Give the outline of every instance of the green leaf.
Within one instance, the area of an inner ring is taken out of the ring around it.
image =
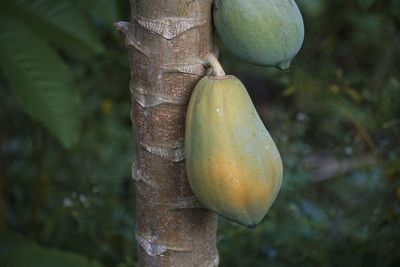
[[[88,259],[80,255],[72,253],[64,252],[52,249],[47,249],[36,246],[23,246],[15,249],[10,252],[6,255],[0,258],[0,265],[4,267],[71,267],[100,267],[101,265],[94,261]]]
[[[78,141],[78,133],[80,126],[80,119],[79,115],[80,105],[80,97],[74,85],[71,71],[65,64],[54,50],[35,34],[28,29],[24,24],[17,20],[4,16],[0,18],[0,67],[4,73],[6,78],[9,82],[12,89],[27,113],[49,130],[66,148],[70,148]]]
[[[0,234],[0,259],[4,257],[6,255],[11,251],[18,247],[22,246],[23,245],[31,245],[34,243],[33,242],[26,240],[20,236],[13,233],[1,231]]]
[[[103,266],[97,262],[75,253],[66,252],[54,249],[45,248],[37,245],[16,235],[10,234],[0,234],[0,248],[3,248],[0,252],[0,266],[5,267],[73,267],[99,267]]]
[[[9,10],[14,13],[29,26],[40,34],[47,40],[53,42],[59,46],[69,49],[75,48],[84,53],[100,53],[105,51],[99,38],[97,29],[84,11],[71,0],[56,1],[52,0],[4,0]]]

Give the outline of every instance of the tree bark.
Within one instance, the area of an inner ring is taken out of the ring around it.
[[[188,185],[184,160],[184,137],[186,110],[193,89],[196,83],[206,72],[202,59],[208,54],[214,52],[211,17],[212,0],[131,0],[131,23],[118,22],[115,27],[126,36],[126,45],[129,53],[131,72],[132,116],[138,147],[136,161],[133,166],[133,176],[136,182],[137,202],[137,216],[136,237],[138,245],[139,266],[217,266],[219,261],[216,245],[216,236],[217,220],[216,215],[201,207]]]

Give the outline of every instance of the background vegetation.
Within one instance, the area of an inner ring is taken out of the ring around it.
[[[235,59],[221,46],[222,63],[227,72],[238,76],[248,88],[259,112],[280,150],[284,163],[284,184],[276,202],[262,223],[252,231],[220,218],[218,240],[222,266],[400,266],[400,47],[400,0],[368,0],[348,1],[298,0],[307,27],[305,41],[289,72],[249,65]],[[127,0],[67,0],[63,1],[41,0],[0,0],[0,230],[0,266],[115,266],[122,267],[135,266],[135,206],[134,187],[130,172],[135,146],[131,135],[128,61],[122,38],[115,33],[111,23],[122,19],[129,20],[129,5]]]

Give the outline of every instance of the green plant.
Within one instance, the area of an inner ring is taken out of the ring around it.
[[[24,110],[34,119],[40,123],[67,148],[70,148],[78,142],[80,124],[81,96],[74,80],[74,76],[67,63],[62,58],[62,54],[54,48],[72,49],[76,53],[88,56],[104,51],[94,26],[81,10],[70,1],[57,1],[43,0],[33,1],[19,0],[15,1],[0,0],[0,67]]]

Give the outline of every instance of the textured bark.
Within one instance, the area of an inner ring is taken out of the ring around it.
[[[184,159],[184,131],[186,111],[190,96],[196,83],[206,72],[203,61],[206,55],[213,52],[214,46],[212,35],[211,12],[212,0],[131,0],[131,23],[120,22],[116,23],[117,29],[125,34],[131,67],[132,119],[138,144],[138,151],[136,161],[132,168],[133,176],[136,181],[137,201],[137,216],[136,237],[138,244],[139,266],[218,266],[218,254],[216,246],[216,234],[217,220],[216,215],[201,207],[190,189],[186,174]]]

